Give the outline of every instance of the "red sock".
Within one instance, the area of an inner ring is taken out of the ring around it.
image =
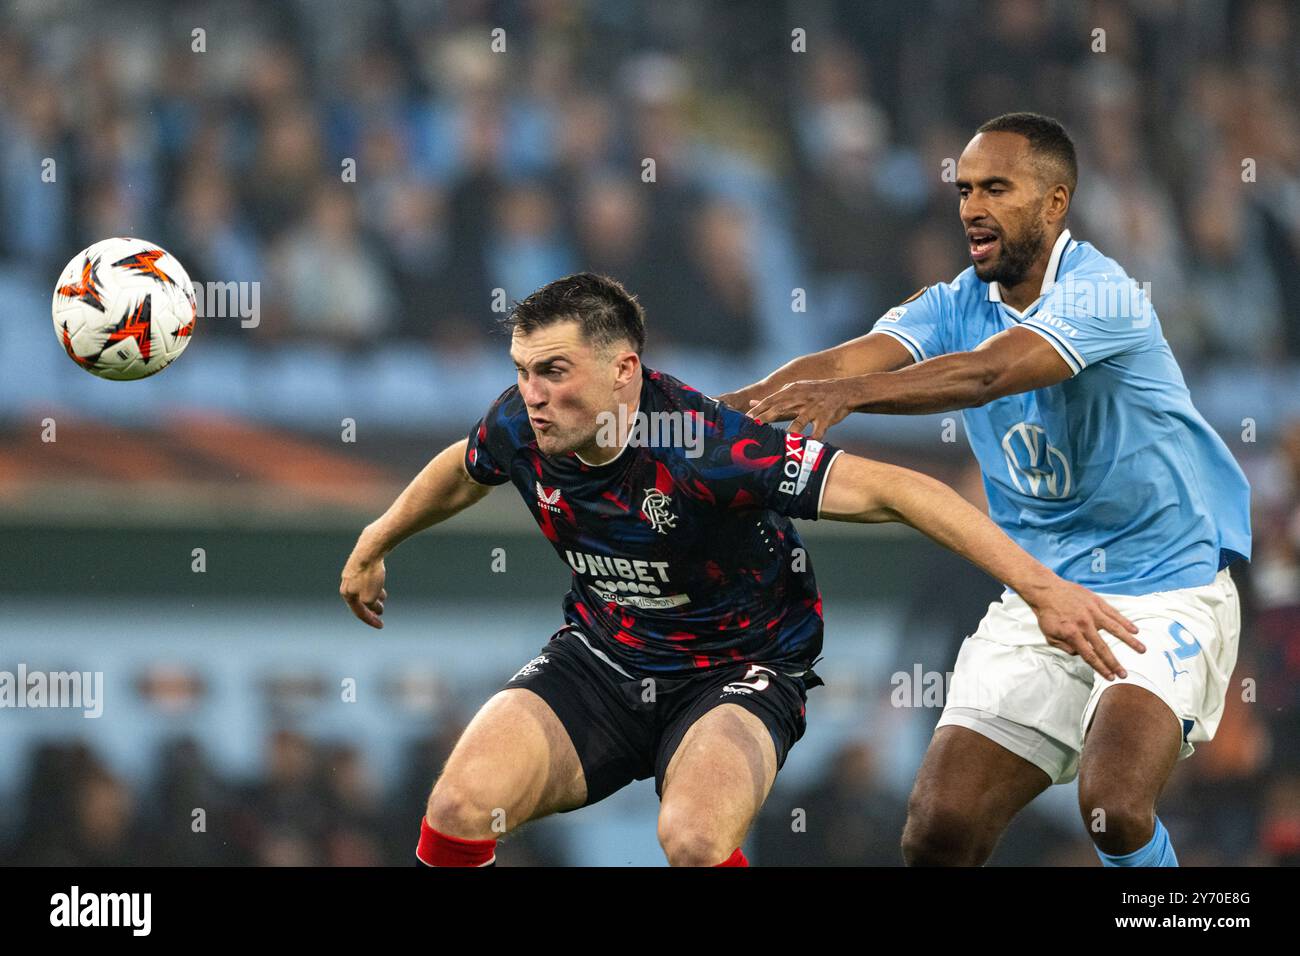
[[[715,867],[748,867],[749,864],[741,849],[737,848],[725,861],[715,865]]]
[[[430,867],[479,867],[495,861],[496,839],[481,840],[463,839],[443,834],[429,825],[426,818],[421,819],[421,834],[416,855],[420,862]]]

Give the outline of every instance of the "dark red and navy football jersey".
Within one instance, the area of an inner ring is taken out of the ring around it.
[[[665,374],[645,368],[639,408],[647,424],[610,463],[589,466],[575,454],[553,457],[540,452],[517,385],[505,390],[470,434],[465,462],[469,475],[482,484],[514,483],[548,540],[571,569],[574,581],[564,603],[565,619],[630,674],[680,675],[719,665],[753,661],[796,674],[810,666],[822,648],[822,606],[811,563],[790,518],[817,518],[825,477],[838,450],[827,444],[757,422]]]

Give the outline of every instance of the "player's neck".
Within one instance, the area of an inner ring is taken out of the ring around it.
[[[629,396],[619,401],[616,407],[603,415],[601,425],[592,441],[576,451],[577,457],[586,465],[605,465],[622,454],[629,440],[639,408],[641,392],[639,384]]]
[[[1019,312],[1022,312],[1040,296],[1048,260],[1044,258],[1033,266],[1021,281],[1013,286],[1009,286],[1003,283],[999,284],[1002,301]]]
[[[1021,280],[1013,286],[998,282],[1001,301],[1018,312],[1023,312],[1039,298],[1042,293],[1046,275],[1057,249],[1061,244],[1061,238],[1066,230],[1062,228],[1046,245],[1033,265]]]

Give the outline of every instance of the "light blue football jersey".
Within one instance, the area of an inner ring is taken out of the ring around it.
[[[970,267],[949,283],[932,286],[880,318],[872,329],[900,340],[918,362],[946,353],[971,350],[990,337],[1020,324],[1047,339],[1074,374],[1054,386],[1005,397],[962,412],[969,442],[980,464],[992,519],[1028,552],[1063,577],[1098,591],[1130,595],[1206,585],[1232,560],[1250,557],[1249,483],[1224,442],[1198,412],[1145,292],[1120,266],[1087,243],[1074,240],[1067,229],[1055,243],[1039,298],[1022,313],[1002,302],[998,284],[982,282]]]

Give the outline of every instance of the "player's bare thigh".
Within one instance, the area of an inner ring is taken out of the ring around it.
[[[902,844],[904,860],[910,865],[982,865],[988,858],[1001,835],[1015,814],[1052,784],[1047,774],[1040,768],[978,732],[965,727],[946,725],[937,728],[925,755],[911,793]]]
[[[713,866],[724,861],[739,847],[772,787],[777,771],[776,749],[769,731],[760,718],[736,704],[724,704],[710,709],[691,726],[669,762],[664,778],[658,830],[659,840],[671,865]]]
[[[519,687],[498,692],[479,710],[461,736],[431,794],[426,815],[430,825],[441,832],[464,839],[493,839],[537,817],[582,806],[586,799],[586,783],[576,750],[555,712],[534,692]]]

